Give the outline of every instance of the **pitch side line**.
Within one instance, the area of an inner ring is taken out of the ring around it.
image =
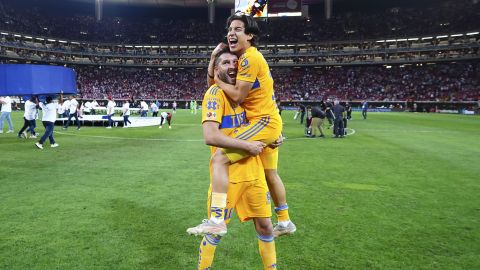
[[[84,137],[92,138],[107,139],[112,139],[129,140],[150,141],[164,141],[185,142],[200,142],[204,140],[202,139],[188,139],[180,140],[176,139],[156,138],[145,138],[125,137],[104,136],[92,135],[88,135],[76,134],[66,133],[57,131],[53,131],[57,134],[73,136]]]
[[[291,138],[289,138],[287,137],[286,141],[301,140],[311,140],[311,138],[307,137]],[[349,128],[344,128],[348,131],[347,132],[346,136],[354,135],[357,132],[353,129]]]
[[[76,133],[69,133],[58,131],[54,131],[54,133],[63,135],[72,136],[84,137],[88,138],[109,139],[131,140],[144,141],[162,141],[183,142],[202,142],[205,140],[201,139],[178,139],[156,138],[146,138],[124,137],[107,136],[91,135],[85,135]],[[308,140],[311,138],[303,137],[301,138],[290,138],[292,139],[287,138],[286,141],[304,140]],[[347,136],[355,134],[355,130],[347,128]],[[349,130],[352,132],[348,133],[348,131]]]

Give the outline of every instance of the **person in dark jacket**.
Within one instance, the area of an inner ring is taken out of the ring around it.
[[[332,110],[334,117],[334,137],[337,138],[343,138],[345,134],[344,131],[344,125],[343,120],[346,116],[346,112],[345,108],[341,105],[340,106],[339,100],[335,100],[334,103],[334,107],[333,105]]]
[[[321,110],[321,108],[317,106],[316,106],[311,109],[311,111],[312,119],[310,127],[312,133],[310,137],[313,138],[317,136],[317,130],[320,135],[319,134],[320,139],[325,137],[322,126],[323,122],[326,117],[325,112]]]

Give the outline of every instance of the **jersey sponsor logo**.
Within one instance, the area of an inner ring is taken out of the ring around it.
[[[220,126],[220,129],[229,128],[236,128],[242,125],[246,120],[245,112],[243,112],[239,114],[230,115],[226,115],[222,117],[222,122]]]

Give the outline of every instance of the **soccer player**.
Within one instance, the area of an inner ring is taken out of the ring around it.
[[[224,208],[225,214],[209,211],[209,215],[223,219],[228,223],[235,207],[239,219],[243,222],[253,219],[258,238],[259,250],[265,269],[276,269],[276,255],[272,224],[270,219],[271,210],[267,187],[263,171],[261,159],[254,154],[261,151],[266,144],[259,142],[250,142],[230,137],[235,132],[236,128],[245,123],[245,111],[235,103],[231,101],[217,85],[212,85],[206,93],[202,105],[202,123],[205,142],[212,147],[211,152],[213,156],[216,151],[216,147],[225,147],[247,151],[254,155],[229,166],[230,180],[228,190],[228,202]],[[216,248],[221,238],[226,232],[226,224],[224,230],[219,230],[212,234],[204,234],[203,227],[211,225],[211,220],[205,220],[202,225],[187,229],[188,234],[204,235],[200,245],[199,254],[198,269],[210,269]],[[215,61],[215,72],[221,80],[231,84],[236,82],[237,57],[225,50],[217,54]],[[214,203],[212,195],[212,186],[210,186],[207,204]],[[213,169],[210,165],[211,176]]]
[[[274,143],[277,139],[281,139],[282,121],[276,106],[273,88],[273,82],[268,64],[261,53],[255,47],[260,32],[257,24],[251,16],[234,14],[227,19],[228,33],[227,38],[229,50],[239,58],[235,85],[228,84],[219,79],[218,74],[214,78],[213,70],[215,54],[227,45],[219,44],[212,54],[208,69],[209,84],[215,82],[228,96],[233,101],[239,103],[245,110],[249,124],[238,128],[235,137],[239,139],[251,141],[261,141],[268,145]],[[278,222],[274,229],[275,236],[294,233],[297,227],[290,220],[284,185],[277,171],[278,161],[278,148],[271,148],[267,147],[261,154],[262,161],[268,186],[276,207]],[[217,211],[224,208],[228,186],[228,166],[248,156],[245,152],[227,148],[223,148],[216,151],[212,158],[212,204],[211,211]],[[221,218],[217,219],[213,218],[213,221],[223,222]],[[219,223],[220,227],[225,226]]]
[[[159,128],[162,128],[163,124],[165,123],[165,121],[168,123],[169,127],[169,129],[171,129],[171,125],[172,113],[168,112],[161,112],[160,117],[161,117],[160,122]]]

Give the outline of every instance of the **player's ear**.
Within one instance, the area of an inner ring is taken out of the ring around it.
[[[253,34],[248,34],[248,39],[246,40],[251,41],[253,38]]]

